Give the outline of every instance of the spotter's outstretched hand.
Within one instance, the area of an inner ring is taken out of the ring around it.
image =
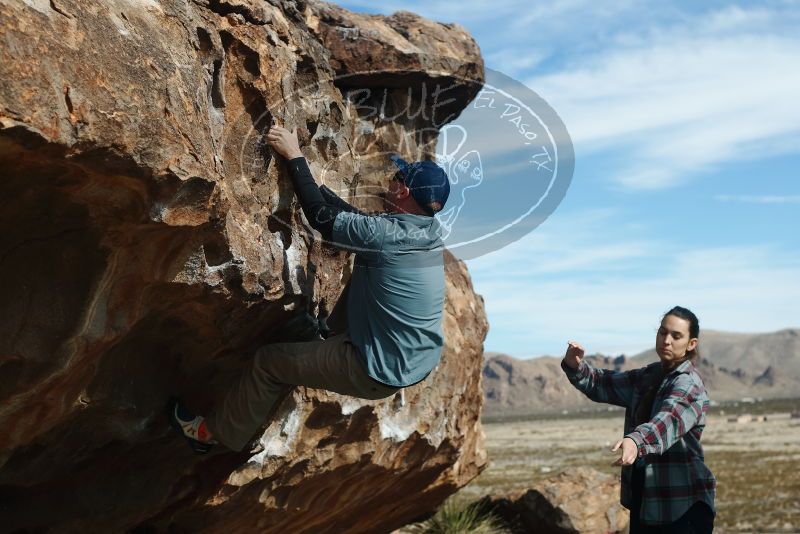
[[[616,443],[617,444],[611,450],[613,453],[622,448],[622,452],[621,457],[614,461],[611,465],[614,466],[623,466],[632,465],[638,456],[638,448],[635,442],[630,438],[626,437]]]
[[[578,343],[573,341],[569,341],[567,350],[565,355],[564,360],[567,366],[573,369],[577,369],[579,365],[585,354],[583,347]]]

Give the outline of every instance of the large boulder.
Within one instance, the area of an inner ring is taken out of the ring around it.
[[[391,174],[385,151],[418,157],[432,149],[439,128],[469,102],[481,85],[483,66],[477,45],[461,27],[430,22],[408,12],[386,17],[351,14],[332,5],[288,0],[142,0],[28,0],[4,3],[0,15],[0,253],[0,529],[76,532],[156,531],[371,532],[390,530],[434,509],[487,465],[480,425],[482,344],[487,328],[482,299],[474,293],[464,264],[447,256],[446,344],[441,364],[428,379],[392,399],[373,403],[299,387],[288,395],[252,451],[195,456],[169,429],[161,411],[169,394],[180,394],[199,411],[207,410],[260,344],[288,339],[284,325],[296,316],[328,314],[349,275],[349,256],[324,244],[303,219],[282,163],[259,138],[273,120],[298,128],[305,156],[330,187],[364,208],[375,206],[374,190]],[[447,86],[449,100],[429,96]],[[403,112],[406,105],[440,113]]]
[[[532,489],[499,498],[486,499],[481,503],[484,508],[493,511],[515,527],[513,531],[551,534],[614,533],[628,532],[629,512],[619,503],[620,485],[618,477],[585,466],[567,469],[537,483]]]

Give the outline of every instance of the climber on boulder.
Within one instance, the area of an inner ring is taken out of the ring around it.
[[[266,422],[286,387],[300,385],[370,400],[385,398],[426,378],[439,361],[444,340],[441,326],[445,289],[443,249],[440,224],[434,215],[444,207],[450,190],[449,180],[444,170],[431,161],[406,162],[395,154],[389,157],[398,168],[382,196],[386,213],[371,215],[360,211],[340,198],[326,186],[316,183],[300,149],[295,131],[273,125],[266,137],[268,144],[284,158],[299,201],[308,222],[329,243],[355,253],[354,270],[327,322],[335,335],[313,341],[269,344],[261,347],[235,385],[206,417],[195,415],[175,397],[168,402],[167,413],[171,426],[187,439],[196,452],[205,454],[218,441],[232,450],[241,451]]]

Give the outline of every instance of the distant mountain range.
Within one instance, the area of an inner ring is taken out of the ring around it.
[[[701,332],[700,343],[701,358],[698,368],[713,401],[739,400],[745,397],[766,398],[800,397],[800,329],[787,329],[772,333],[749,334],[708,331]],[[591,402],[571,386],[560,367],[562,356],[552,357],[548,356],[524,360],[497,353],[487,352],[484,359],[483,384],[485,402],[484,415],[518,415],[561,411],[566,409],[599,408],[598,404]],[[599,354],[587,356],[587,361],[597,367],[624,370],[637,368],[658,360],[655,350],[651,349],[632,357],[622,356],[612,357]]]

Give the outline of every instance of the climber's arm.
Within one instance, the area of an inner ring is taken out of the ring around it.
[[[380,249],[389,223],[381,217],[366,215],[356,210],[352,211],[344,210],[325,201],[320,190],[315,184],[305,158],[301,156],[289,161],[287,165],[301,206],[310,224],[322,234],[323,238],[338,247],[357,252],[366,252]]]
[[[338,214],[345,210],[326,201],[320,189],[316,184],[304,157],[300,156],[288,161],[287,165],[294,187],[296,194],[307,219],[310,225],[321,233],[324,239],[331,241],[333,232],[333,224]]]
[[[333,232],[333,223],[336,217],[343,210],[327,203],[315,181],[299,147],[296,128],[291,131],[278,125],[273,125],[266,135],[266,141],[277,153],[287,160],[287,167],[302,208],[310,225],[321,233],[324,239],[330,240]]]
[[[354,216],[363,214],[361,212],[338,197],[334,193],[323,186],[318,186],[300,149],[295,129],[290,131],[280,126],[272,126],[267,134],[266,140],[275,150],[279,154],[287,160],[287,167],[294,186],[295,192],[310,225],[321,233],[324,240],[333,241],[334,225],[338,215],[343,214]],[[340,246],[347,248],[353,245],[349,240],[345,240]],[[343,221],[340,221],[339,228],[343,228]]]
[[[325,185],[320,185],[320,191],[327,203],[336,207],[337,207],[343,211],[365,215],[365,213],[345,201]]]

